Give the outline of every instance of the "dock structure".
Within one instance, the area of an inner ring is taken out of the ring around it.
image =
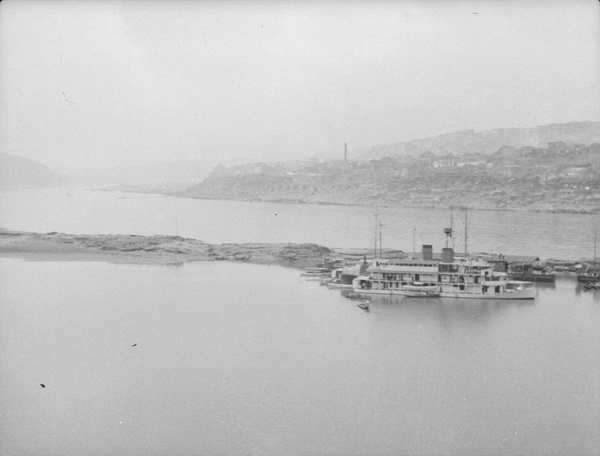
[[[494,269],[497,271],[504,272],[508,271],[512,265],[527,265],[531,266],[535,263],[540,261],[540,257],[535,256],[509,255],[497,254],[490,254],[486,259],[489,263],[494,265]]]

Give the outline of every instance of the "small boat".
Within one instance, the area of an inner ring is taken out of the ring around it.
[[[579,283],[585,284],[586,283],[595,283],[599,281],[600,281],[600,272],[598,272],[591,270],[589,270],[585,272],[577,275],[577,279]]]
[[[348,290],[342,290],[341,293],[343,296],[349,299],[358,300],[363,300],[366,298],[363,294],[356,292]]]
[[[370,308],[370,303],[368,300],[364,300],[357,303],[357,305],[358,307],[365,310],[369,310]]]
[[[586,270],[582,273],[578,273],[577,278],[578,282],[583,284],[590,283],[600,283],[600,268],[597,267],[596,247],[596,243],[597,231],[594,234],[594,254],[593,265],[587,265]]]
[[[555,282],[555,272],[539,264],[534,264],[532,265],[521,265],[512,267],[509,276],[511,280],[534,282],[547,282],[545,283]]]
[[[331,273],[327,268],[319,267],[312,267],[307,269],[299,275],[302,277],[304,277],[308,280],[320,280],[329,277]]]
[[[413,282],[412,284],[404,285],[401,289],[399,294],[403,296],[410,297],[436,297],[440,296],[440,292],[437,285],[429,285],[419,282]]]
[[[324,284],[330,289],[339,289],[352,290],[353,287],[351,283],[349,284],[343,283],[339,281],[331,281]]]
[[[585,289],[590,290],[600,290],[600,282],[583,282],[582,285]]]

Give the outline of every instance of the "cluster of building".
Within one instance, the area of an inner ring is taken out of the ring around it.
[[[437,154],[427,151],[415,156],[394,155],[372,160],[349,160],[346,153],[339,159],[316,159],[271,163],[254,163],[227,168],[217,166],[203,185],[205,190],[225,183],[230,193],[238,189],[241,197],[254,194],[255,199],[291,198],[308,202],[341,202],[352,205],[352,199],[360,195],[359,205],[374,201],[378,204],[441,207],[459,203],[477,208],[498,209],[513,209],[524,208],[543,211],[588,212],[600,212],[600,144],[584,145],[572,145],[562,142],[550,142],[546,148],[524,147],[502,147],[494,153]],[[346,194],[349,200],[344,200],[342,193]]]

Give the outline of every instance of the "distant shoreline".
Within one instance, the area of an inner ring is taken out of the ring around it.
[[[536,213],[559,214],[582,215],[598,215],[600,212],[596,211],[577,210],[555,209],[550,210],[534,209],[524,207],[506,208],[480,207],[467,205],[454,205],[450,206],[442,205],[438,206],[432,205],[416,205],[394,204],[350,203],[296,200],[283,198],[281,199],[234,199],[205,197],[183,196],[168,194],[164,195],[180,198],[187,198],[204,200],[223,201],[248,202],[254,202],[280,204],[314,205],[327,206],[364,207],[394,208],[411,209],[444,210],[463,208],[473,211],[512,212],[525,212]]]
[[[175,193],[167,192],[162,192],[156,189],[140,190],[117,186],[117,187],[98,189],[100,191],[117,191],[126,193],[151,194],[161,195],[176,198],[217,201],[281,204],[329,206],[360,207],[396,208],[407,209],[448,210],[452,207],[456,209],[465,207],[469,210],[473,211],[510,212],[518,212],[552,214],[587,215],[596,215],[600,214],[598,211],[557,209],[536,209],[524,207],[501,208],[489,207],[479,207],[475,205],[464,204],[458,205],[429,205],[425,204],[421,205],[393,204],[386,203],[382,204],[375,204],[371,202],[366,202],[362,204],[354,202],[350,203],[343,202],[327,201],[307,201],[302,199],[280,198],[267,199],[255,198],[234,198],[208,197],[180,195]]]

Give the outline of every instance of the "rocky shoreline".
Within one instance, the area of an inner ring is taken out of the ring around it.
[[[298,244],[293,243],[277,244],[256,243],[238,244],[211,244],[198,240],[174,236],[158,235],[150,236],[128,235],[78,235],[54,232],[40,233],[0,230],[0,257],[14,257],[37,261],[106,261],[118,263],[155,264],[177,264],[194,261],[237,261],[261,264],[274,264],[297,268],[303,268],[321,263],[325,257],[344,253],[315,244],[308,243]],[[346,255],[355,256],[361,255],[360,249],[346,251]]]

